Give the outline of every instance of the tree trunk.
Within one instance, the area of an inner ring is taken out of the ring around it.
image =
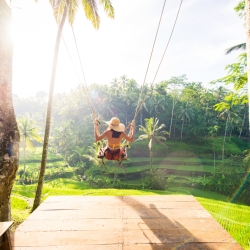
[[[245,113],[246,109],[246,103],[245,105],[244,116],[243,121],[240,132],[239,137],[240,140],[241,136],[244,124],[246,115],[246,111]]]
[[[153,155],[152,148],[150,150],[150,187],[152,183],[152,159]]]
[[[24,167],[23,171],[22,180],[21,182],[23,183],[24,182],[25,174],[25,158],[26,144],[26,138],[25,136],[24,147]]]
[[[153,153],[151,148],[150,153],[150,170],[152,173],[152,161]]]
[[[173,97],[173,102],[172,113],[170,126],[169,135],[169,139],[171,136],[171,129],[172,125],[173,115],[175,104],[174,103],[174,99]]]
[[[215,138],[213,138],[213,144],[214,158],[214,177],[215,175]]]
[[[176,128],[176,124],[177,120],[175,120],[174,131],[174,138],[176,134],[176,132],[175,134]]]
[[[124,126],[127,126],[127,107],[126,110],[126,125]]]
[[[4,0],[0,0],[0,71],[0,222],[11,220],[11,193],[12,189],[19,165],[19,146],[20,138],[12,101],[12,69],[13,45],[9,29],[11,22],[12,14],[10,9]]]
[[[229,141],[231,141],[231,137],[233,128],[233,125],[231,128]]]
[[[116,168],[114,175],[114,181],[112,187],[113,189],[116,181],[117,175],[117,170]]]
[[[143,111],[143,106],[140,113],[140,121],[142,127],[142,123]]]
[[[181,139],[182,141],[182,136],[184,123],[185,120],[183,118],[183,121],[181,133]]]
[[[47,156],[49,138],[51,119],[52,105],[55,80],[57,64],[59,49],[60,42],[61,38],[61,33],[66,19],[69,2],[69,0],[66,0],[66,4],[65,4],[63,16],[59,27],[58,30],[57,36],[54,53],[53,66],[51,76],[51,80],[50,87],[48,104],[47,111],[46,123],[45,130],[43,148],[41,166],[39,178],[37,186],[36,194],[33,206],[33,211],[39,206],[41,199],[41,197],[46,166]]]
[[[246,0],[245,2],[246,18],[246,36],[247,54],[247,73],[250,77],[250,7],[250,0]],[[248,97],[250,101],[250,78],[248,77]],[[249,119],[250,119],[250,107],[249,109]],[[250,124],[250,120],[249,120],[249,124]]]
[[[222,154],[222,170],[224,174],[224,149],[226,134],[228,121],[229,115],[228,115],[226,123],[225,132],[223,143]]]

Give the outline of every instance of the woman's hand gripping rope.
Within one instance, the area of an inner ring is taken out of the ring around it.
[[[103,129],[105,131],[104,127],[103,127],[97,118],[95,117],[94,121],[95,131],[98,136],[100,135],[99,131],[98,130],[98,126],[100,123],[100,125]],[[103,139],[104,143],[107,145],[108,144],[107,140]]]

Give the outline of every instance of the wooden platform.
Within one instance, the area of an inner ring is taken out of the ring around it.
[[[28,218],[17,230],[13,236],[13,240],[12,244],[15,250],[83,250],[147,250],[184,249],[193,250],[197,249],[204,250],[212,249],[216,250],[229,249],[234,250],[243,249],[201,205],[193,196],[177,195],[179,196],[168,195],[164,196],[51,196],[46,199],[35,212],[32,213]]]

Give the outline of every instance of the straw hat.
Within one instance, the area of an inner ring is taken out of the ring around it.
[[[125,125],[119,122],[121,121],[116,117],[114,117],[109,121],[105,121],[105,123],[109,125],[109,129],[108,127],[109,130],[112,129],[115,131],[119,132],[123,132],[125,129]]]

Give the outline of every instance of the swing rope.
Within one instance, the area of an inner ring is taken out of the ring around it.
[[[112,173],[117,170],[120,166],[123,160],[119,160],[117,167],[116,166],[113,170],[109,171],[106,166],[102,158],[102,162],[101,160],[102,164],[101,167],[102,165],[106,168],[105,169],[108,173]]]
[[[175,29],[176,24],[179,16],[180,11],[183,1],[184,0],[181,0],[181,1],[177,14],[174,25],[172,29],[172,31],[167,44],[166,46],[162,57],[157,70],[152,83],[151,84],[149,89],[141,105],[140,104],[140,108],[135,112],[134,120],[135,120],[139,113],[142,107],[145,102],[146,99],[149,94],[154,83],[158,73],[161,65],[164,58],[169,45],[174,31]],[[126,131],[129,127],[129,126],[124,130]],[[138,102],[138,106],[139,104],[140,99]],[[142,94],[142,89],[141,92]],[[143,85],[144,87],[144,84]]]
[[[163,6],[160,18],[158,25],[157,31],[155,37],[153,45],[151,52],[150,58],[148,64],[146,72],[143,83],[140,95],[138,101],[137,108],[136,106],[136,110],[135,114],[137,112],[141,98],[143,90],[147,75],[151,61],[151,60],[153,53],[156,41],[158,34],[159,29],[161,22],[165,6],[166,0],[165,0]],[[135,121],[135,118],[134,119]]]

